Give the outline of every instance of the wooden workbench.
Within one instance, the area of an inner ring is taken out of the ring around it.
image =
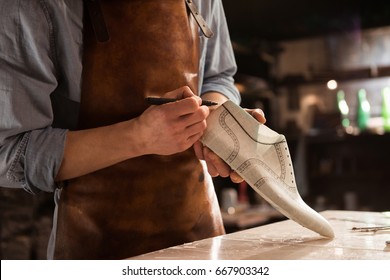
[[[321,213],[331,224],[335,232],[335,239],[326,239],[290,220],[270,224],[216,237],[185,244],[138,256],[131,259],[146,260],[259,260],[338,260],[344,259],[349,260],[390,260],[390,246],[386,246],[386,241],[390,241],[390,230],[379,231],[375,233],[371,232],[358,232],[350,230],[354,227],[385,226],[390,226],[390,212],[368,212],[346,211],[325,211]]]

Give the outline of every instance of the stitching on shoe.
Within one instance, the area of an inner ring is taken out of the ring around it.
[[[230,163],[234,161],[238,154],[240,149],[240,145],[238,139],[238,138],[234,132],[230,128],[226,123],[226,116],[230,113],[228,110],[224,112],[223,111],[219,118],[219,122],[222,128],[226,131],[233,141],[234,142],[234,146],[233,150],[229,156],[226,160],[227,161]]]
[[[228,134],[232,139],[234,143],[234,148],[232,152],[226,160],[230,163],[234,161],[238,154],[239,153],[240,145],[237,137],[228,125],[227,125],[225,120],[227,115],[229,114],[247,135],[251,139],[257,143],[265,145],[271,145],[275,148],[281,168],[281,172],[280,177],[266,164],[262,161],[256,158],[250,159],[246,161],[237,168],[237,171],[240,173],[244,171],[248,167],[251,165],[251,161],[255,161],[259,164],[263,166],[272,176],[274,180],[280,180],[282,183],[289,191],[294,192],[296,188],[287,184],[284,180],[286,179],[286,173],[287,169],[286,162],[283,155],[284,155],[281,145],[283,144],[285,145],[288,143],[285,139],[271,144],[261,142],[251,136],[248,132],[241,124],[228,108],[223,104],[222,105],[227,112],[223,112],[220,116],[219,121],[222,127]],[[263,179],[263,177],[256,182],[257,185]]]
[[[272,143],[266,143],[258,141],[257,139],[252,137],[247,131],[235,117],[227,107],[223,104],[221,105],[228,111],[231,116],[237,123],[248,136],[254,141],[261,144],[267,145],[271,145],[278,144],[286,142],[286,140],[282,140],[278,142]]]
[[[267,180],[271,180],[277,183],[277,184],[281,184],[291,193],[295,195],[297,191],[296,188],[288,185],[283,181],[280,181],[273,177],[262,177],[254,183],[254,185],[260,192],[261,190],[261,186],[265,184]]]

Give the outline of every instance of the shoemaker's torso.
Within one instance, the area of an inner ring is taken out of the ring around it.
[[[132,159],[94,173],[72,180],[62,189],[59,201],[55,258],[76,259],[111,259],[124,258],[183,243],[222,234],[223,227],[211,179],[191,149],[182,153],[171,156],[148,155]],[[83,70],[83,80],[79,128],[83,129],[110,124],[139,116],[146,108],[144,98],[148,95],[159,95],[185,85],[189,85],[194,92],[198,92],[199,50],[199,32],[194,20],[188,13],[184,0],[102,0],[102,8],[111,40],[106,43],[97,43],[91,28],[85,24]]]

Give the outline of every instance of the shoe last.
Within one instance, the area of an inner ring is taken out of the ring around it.
[[[228,100],[218,108],[211,112],[207,120],[207,128],[202,138],[201,142],[219,156],[234,170],[261,196],[282,214],[303,226],[323,236],[330,238],[334,237],[333,229],[325,218],[306,204],[301,197],[296,186],[292,162],[285,136],[278,133],[260,123],[239,106]]]

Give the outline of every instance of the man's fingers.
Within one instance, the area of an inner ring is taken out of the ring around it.
[[[203,145],[200,141],[196,141],[193,146],[195,154],[196,155],[198,159],[203,160],[205,159],[203,153]]]
[[[209,174],[213,177],[221,176],[222,177],[230,177],[233,183],[240,183],[244,181],[242,177],[236,172],[231,170],[231,168],[220,158],[213,152],[208,148],[203,146],[203,145],[200,141],[196,141],[193,146],[196,155],[199,159],[207,161],[206,162]]]
[[[217,155],[209,149],[208,148],[204,148],[207,150],[204,152],[206,160],[209,160],[215,168],[221,177],[228,177],[230,174],[231,170],[229,166]]]
[[[242,177],[235,171],[233,171],[230,175],[230,177],[232,181],[232,182],[236,183],[240,183],[244,181]]]
[[[263,124],[267,121],[266,120],[264,112],[260,109],[245,109],[248,113],[254,117],[257,121]]]
[[[206,129],[207,125],[206,123],[206,119],[208,116],[210,112],[208,107],[206,106],[201,106],[195,112],[185,115],[181,116],[180,118],[183,124],[183,126],[187,126],[188,127],[196,124],[200,122],[204,122],[204,128],[202,129]]]

